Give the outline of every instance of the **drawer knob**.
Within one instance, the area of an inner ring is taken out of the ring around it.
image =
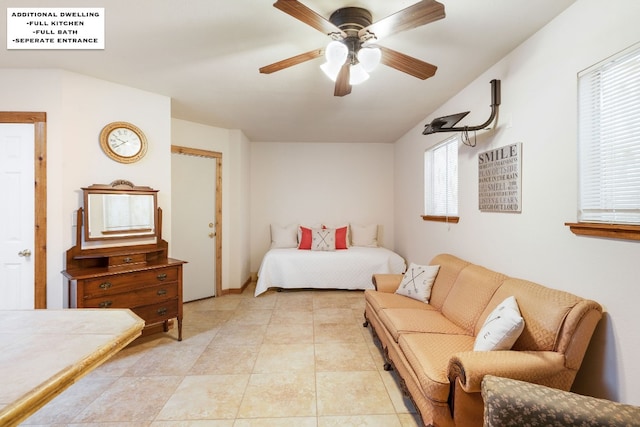
[[[157,291],[157,295],[159,296],[163,296],[167,294],[167,290],[165,289],[161,289]]]
[[[134,260],[131,257],[127,257],[123,259],[124,263],[130,263]]]
[[[108,300],[99,303],[99,308],[107,308],[111,306],[112,305],[112,301]]]
[[[161,273],[163,274],[158,274],[157,277],[158,280],[162,281],[166,280],[167,276],[167,274],[165,273]]]
[[[109,282],[104,282],[100,284],[99,287],[100,288],[104,290],[107,289],[108,289],[113,285]]]
[[[157,310],[157,314],[160,316],[164,316],[167,312],[168,311],[167,308],[161,308]]]

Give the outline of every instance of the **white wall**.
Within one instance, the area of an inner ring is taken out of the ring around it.
[[[596,300],[604,306],[606,313],[597,330],[574,386],[575,391],[634,404],[640,404],[640,366],[635,361],[640,351],[637,306],[640,295],[638,283],[640,242],[574,236],[563,223],[576,221],[577,201],[577,103],[576,92],[578,72],[603,59],[640,41],[640,27],[636,22],[640,14],[640,3],[636,0],[617,0],[605,4],[597,0],[578,0],[575,4],[401,138],[395,146],[395,249],[410,261],[426,263],[437,253],[448,252],[510,275],[531,280]],[[423,152],[451,134],[421,135],[423,125],[435,117],[468,110],[473,111],[461,124],[474,125],[484,122],[489,115],[490,81],[493,77],[502,80],[502,95],[498,129],[478,135],[477,148],[461,146],[459,153],[459,173],[460,223],[451,225],[423,221],[417,216],[423,212]],[[522,193],[522,214],[484,213],[478,210],[478,152],[515,143],[523,142]]]
[[[393,144],[343,143],[277,143],[253,142],[251,148],[251,272],[257,272],[262,257],[270,246],[270,223],[285,226],[291,224],[321,224],[338,225],[343,223],[378,224],[382,246],[393,249],[393,207],[390,203],[393,197]]]
[[[232,169],[232,176],[231,219],[235,227],[229,237],[231,241],[231,270],[239,280],[240,285],[245,284],[251,277],[251,237],[250,232],[251,210],[251,183],[250,179],[251,173],[251,143],[241,131],[235,131],[231,152],[233,160],[230,165]]]
[[[74,213],[82,204],[81,188],[96,183],[107,184],[116,179],[127,179],[137,185],[146,185],[158,190],[158,205],[163,208],[164,220],[163,238],[170,240],[170,199],[171,183],[169,174],[158,171],[170,171],[170,98],[60,70],[40,70],[0,69],[0,111],[35,111],[47,113],[47,304],[49,308],[59,308],[67,305],[66,287],[60,272],[64,269],[64,254],[75,242],[75,229],[72,224]],[[132,122],[143,130],[148,138],[149,148],[145,157],[135,164],[126,165],[115,162],[107,157],[102,151],[99,144],[99,133],[103,126],[112,121],[125,121]]]
[[[187,147],[214,151],[222,153],[222,285],[222,290],[238,289],[250,278],[249,265],[249,240],[248,236],[249,224],[249,154],[250,144],[242,132],[234,130],[223,129],[172,118],[172,144]]]

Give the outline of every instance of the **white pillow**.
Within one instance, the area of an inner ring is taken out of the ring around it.
[[[271,248],[296,248],[298,244],[298,237],[297,235],[298,225],[294,224],[283,227],[276,224],[271,224]]]
[[[517,302],[514,296],[510,296],[497,306],[486,319],[476,338],[473,351],[510,350],[524,329],[524,320],[521,316]]]
[[[312,234],[311,251],[336,251],[335,238],[336,230],[327,228],[314,228],[312,230]]]
[[[409,297],[423,302],[428,303],[430,298],[431,290],[440,266],[436,265],[426,266],[410,263],[409,267],[405,273],[399,286],[395,293]]]
[[[378,228],[377,224],[368,225],[360,226],[362,225],[351,224],[350,227],[352,243],[353,246],[374,247],[378,247],[377,236],[378,232]]]

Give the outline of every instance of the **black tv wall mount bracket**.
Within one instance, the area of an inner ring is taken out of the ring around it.
[[[461,126],[455,127],[455,125],[467,115],[470,111],[455,114],[436,118],[430,123],[426,125],[423,134],[427,135],[440,132],[465,132],[482,130],[491,124],[496,117],[501,100],[500,80],[494,79],[491,82],[491,114],[488,120],[482,124],[477,126]]]

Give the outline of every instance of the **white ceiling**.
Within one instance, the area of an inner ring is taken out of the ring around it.
[[[330,142],[393,142],[574,2],[569,0],[440,0],[445,6],[446,17],[433,23],[393,35],[380,44],[438,66],[435,76],[424,81],[382,65],[371,74],[371,78],[344,97],[333,97],[333,85],[319,69],[324,59],[320,58],[268,75],[258,73],[259,67],[324,46],[330,41],[327,36],[273,7],[274,0],[113,0],[98,2],[91,0],[30,0],[5,0],[2,5],[9,7],[105,7],[106,41],[105,50],[6,50],[6,31],[0,32],[0,68],[60,68],[172,97],[172,117],[224,128],[241,129],[251,141]],[[413,4],[416,0],[301,0],[303,4],[327,18],[334,10],[348,6],[360,6],[372,11],[374,22]],[[0,11],[0,22],[6,22],[6,8]]]

